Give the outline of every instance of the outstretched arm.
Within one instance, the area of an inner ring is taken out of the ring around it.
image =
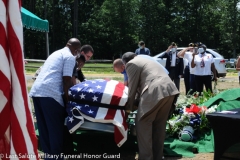
[[[168,53],[169,53],[171,48],[172,48],[171,44],[166,51],[165,51],[163,55],[158,58],[167,58]]]
[[[194,53],[192,54],[193,58],[191,62],[191,67],[193,68],[197,65],[194,63],[195,55],[197,54]]]
[[[172,47],[172,45],[170,45],[166,51],[168,53]]]
[[[140,77],[141,69],[138,68],[138,66],[132,63],[128,63],[126,66],[126,70],[128,77],[128,88],[129,86],[128,95],[128,101],[125,107],[126,109],[127,110],[134,111],[134,105],[135,97],[137,92],[138,84],[140,80]]]
[[[191,48],[193,47],[188,47],[182,50],[177,53],[178,56],[183,58],[185,54],[185,52]]]

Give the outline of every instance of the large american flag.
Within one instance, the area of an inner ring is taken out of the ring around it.
[[[127,93],[128,95],[128,87],[124,86],[124,84],[117,81],[113,80],[108,81],[99,79],[100,80],[89,80],[74,86],[69,89],[69,95],[72,101],[69,102],[67,106],[68,117],[66,122],[71,134],[75,131],[84,123],[84,119],[92,122],[107,123],[111,123],[114,125],[114,129],[115,141],[119,147],[127,140],[127,131],[128,131],[125,114],[125,111],[123,110],[128,98]]]
[[[0,159],[38,159],[37,144],[37,139],[35,133],[29,102],[26,85],[24,70],[23,47],[23,30],[20,10],[21,4],[21,0],[0,0],[0,69],[0,155],[1,155]],[[19,158],[7,158],[9,154]],[[28,156],[25,157],[20,155],[32,155],[32,157]]]

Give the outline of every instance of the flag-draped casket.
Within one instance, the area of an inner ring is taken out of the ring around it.
[[[72,133],[78,129],[84,122],[85,119],[92,122],[107,123],[112,123],[114,126],[115,141],[119,147],[126,141],[127,137],[127,131],[128,131],[127,127],[125,114],[124,107],[127,101],[128,95],[128,88],[123,83],[113,80],[109,80],[109,81],[101,79],[95,80],[88,80],[78,84],[74,86],[69,89],[69,93],[70,100],[67,106],[68,117],[66,122],[70,133]]]

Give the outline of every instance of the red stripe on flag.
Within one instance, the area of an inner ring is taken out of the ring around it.
[[[0,71],[0,77],[1,81],[0,85],[0,89],[3,93],[3,94],[7,100],[7,101],[3,109],[0,113],[0,137],[3,137],[7,129],[7,128],[10,124],[10,115],[9,117],[10,113],[11,103],[10,104],[11,100],[11,91],[10,93],[11,88],[10,83],[6,76]]]
[[[6,155],[9,155],[10,151],[10,146],[8,137],[7,139],[6,136],[2,136],[4,137],[0,137],[0,145],[1,149],[0,147],[0,153],[3,153],[1,154],[5,156],[1,159],[3,160],[7,160],[10,158],[6,158],[5,154]]]
[[[7,1],[9,0],[2,0],[6,8],[7,5]]]
[[[114,126],[114,139],[117,144],[119,144],[124,138],[123,134],[122,134],[117,126]]]
[[[107,120],[113,120],[115,116],[117,110],[115,109],[108,109],[107,113],[104,119]]]
[[[10,81],[2,71],[5,69],[1,68],[0,69],[0,78],[1,82],[0,85],[0,89],[3,94],[4,98],[3,96],[1,100],[3,103],[3,99],[6,99],[6,103],[1,110],[0,115],[0,153],[2,153],[4,155],[9,155],[10,151],[10,132],[7,132],[8,127],[10,127],[10,123],[11,101],[11,85]],[[5,28],[7,21],[6,23],[7,18],[5,17],[1,17],[0,26],[0,34],[1,36],[0,41],[0,45],[3,49],[4,51],[0,50],[2,51],[0,54],[2,59],[5,55],[8,60],[9,56],[8,51],[7,39],[6,28]],[[2,4],[4,5],[0,6],[0,7],[7,12],[6,8],[7,4],[7,0],[2,0],[3,3]],[[5,157],[0,157],[4,160],[10,159]],[[3,67],[9,67],[9,65],[5,66]],[[9,70],[7,70],[8,72],[9,74]]]
[[[27,155],[33,154],[38,155],[37,148],[37,140],[34,129],[33,125],[33,121],[30,109],[28,105],[28,97],[26,85],[24,69],[23,60],[22,40],[23,33],[23,29],[21,23],[21,14],[20,10],[21,4],[21,0],[2,0],[3,3],[0,3],[0,8],[5,10],[6,8],[6,13],[2,12],[7,17],[1,17],[0,26],[0,36],[1,34],[0,44],[3,48],[0,54],[2,56],[6,56],[7,61],[4,69],[0,68],[0,77],[1,81],[0,88],[4,95],[2,98],[6,98],[6,103],[0,114],[0,119],[1,123],[0,128],[0,153],[9,154],[9,153],[18,155],[21,153]],[[9,126],[9,132],[6,132]],[[24,158],[25,160],[30,159],[28,158]],[[3,74],[9,74],[7,76]],[[38,159],[37,155],[35,159]],[[8,157],[3,159],[9,159]]]
[[[122,97],[125,86],[123,83],[118,83],[115,87],[114,92],[112,96],[112,98],[110,104],[113,105],[119,105],[121,98]]]
[[[9,40],[11,40],[11,42],[9,42],[9,47],[10,53],[12,58],[15,71],[17,75],[18,81],[20,85],[23,99],[24,106],[22,106],[24,111],[26,115],[25,120],[26,118],[26,127],[32,143],[34,150],[36,156],[37,154],[37,139],[36,137],[32,119],[28,104],[28,100],[24,72],[23,60],[23,56],[21,44],[18,37],[17,36],[10,21],[9,20],[7,24]],[[21,119],[18,119],[16,115],[15,110],[13,110],[12,117],[12,128],[12,133],[13,143],[15,150],[17,154],[21,153],[25,153],[28,154],[28,151],[26,145],[25,139],[23,135],[21,127],[18,121]],[[19,6],[19,12],[16,12],[20,14],[20,5]],[[14,134],[17,133],[20,132],[20,134]],[[19,4],[22,4],[20,2],[19,0]],[[14,83],[13,86],[14,88]]]
[[[0,44],[3,48],[5,52],[6,56],[9,57],[9,55],[7,54],[6,53],[8,53],[7,39],[7,38],[4,26],[1,22],[0,25],[0,33],[1,37],[0,40]]]
[[[24,154],[28,154],[27,145],[25,141],[25,140],[21,127],[19,123],[19,120],[16,115],[14,111],[12,112],[11,113],[11,119],[12,130],[11,135],[14,148],[18,156],[21,152],[22,156]],[[22,158],[20,159],[27,160],[28,160],[28,158]],[[36,153],[35,155],[37,155]]]
[[[0,123],[1,121],[0,128],[0,140],[3,136],[4,138],[4,135],[6,131],[10,124],[10,118],[9,116],[11,111],[10,108],[10,104],[8,101],[7,104],[6,104],[1,112],[0,117]],[[0,148],[1,149],[1,145]],[[0,152],[1,154],[1,151]]]
[[[127,121],[126,122],[127,118],[123,110],[121,110],[121,114],[123,118],[122,125],[123,125],[125,130],[129,129],[128,128]]]

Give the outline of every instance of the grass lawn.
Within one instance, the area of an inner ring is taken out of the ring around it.
[[[87,79],[103,79],[105,78],[112,79],[123,82],[123,75],[119,73],[114,72],[113,68],[111,63],[86,63],[82,69],[83,73]],[[225,81],[224,79],[220,78],[219,79],[217,87],[218,88],[221,90],[237,87],[239,87],[239,85],[237,81],[233,82],[234,81]],[[39,67],[43,65],[43,63],[29,62],[25,67],[26,69],[26,74],[30,75],[34,75],[34,74],[38,68]],[[227,74],[226,78],[232,77],[236,77],[237,79],[238,73],[235,69],[229,69],[228,71],[227,69]],[[181,94],[185,94],[185,87],[183,82],[182,80],[180,86],[180,90]],[[33,81],[32,80],[28,80],[27,85],[29,91],[31,87],[33,83]],[[34,68],[30,67],[32,66],[36,67]]]
[[[116,75],[114,74],[118,75],[119,73],[114,72],[113,68],[111,63],[86,63],[82,69],[83,73],[86,74],[111,74]],[[43,65],[43,63],[33,63],[29,62],[29,63],[25,65],[25,67],[27,74],[34,74],[39,67]]]

